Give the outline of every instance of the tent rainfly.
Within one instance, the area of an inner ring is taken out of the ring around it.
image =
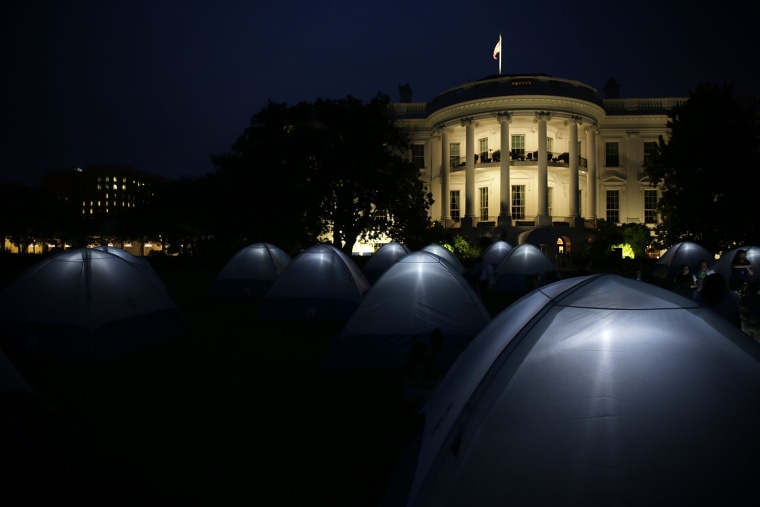
[[[465,269],[461,262],[454,253],[449,250],[441,245],[436,243],[432,243],[422,248],[422,250],[435,254],[441,257],[448,262],[454,267],[457,272],[463,275],[465,274]]]
[[[0,336],[4,345],[16,352],[34,357],[80,360],[112,359],[154,344],[185,335],[187,328],[177,308],[166,292],[143,270],[113,254],[90,248],[78,248],[59,253],[40,261],[20,275],[0,293]]]
[[[347,321],[358,306],[364,294],[371,286],[359,267],[350,257],[332,245],[318,244],[302,252],[291,261],[272,285],[258,306],[257,317],[264,319],[288,319],[312,321],[341,322]]]
[[[499,240],[488,246],[484,251],[482,255],[483,261],[492,264],[495,273],[498,266],[507,254],[512,248],[510,244],[503,240]]]
[[[398,259],[409,252],[408,247],[397,242],[389,242],[381,247],[376,253],[372,255],[365,265],[363,271],[369,283],[374,285],[378,278]]]
[[[382,275],[368,292],[346,325],[325,361],[326,368],[367,368],[400,369],[404,367],[414,340],[426,341],[435,328],[440,329],[446,339],[446,347],[440,359],[441,368],[448,368],[465,347],[490,320],[490,316],[471,286],[449,263],[437,255],[424,251],[415,251],[401,257]]]
[[[226,263],[214,280],[210,293],[211,297],[248,298],[262,298],[292,259],[280,248],[268,243],[255,243],[240,250]]]
[[[94,247],[95,250],[100,250],[117,256],[133,264],[139,269],[143,271],[163,289],[163,290],[168,292],[168,289],[157,273],[146,259],[141,257],[138,257],[121,248],[111,247],[106,245]]]
[[[531,292],[500,313],[468,346],[420,411],[420,426],[409,447],[410,461],[402,460],[401,474],[389,491],[388,504],[414,506],[493,505],[603,505],[748,504],[756,502],[760,444],[757,422],[760,415],[760,346],[717,314],[662,287],[608,273],[564,279]]]
[[[736,248],[724,253],[719,259],[712,264],[711,268],[717,273],[721,274],[727,282],[730,280],[732,268],[731,265],[733,259],[738,250],[745,250],[747,259],[754,268],[754,275],[751,277],[750,282],[760,280],[760,247],[756,246],[744,246],[742,247]]]
[[[652,276],[673,282],[680,272],[681,266],[685,264],[688,265],[692,274],[696,272],[698,268],[699,260],[706,260],[709,268],[712,264],[715,256],[702,246],[692,242],[682,242],[674,245],[667,250],[656,262],[651,271]]]
[[[506,293],[517,295],[525,294],[537,287],[542,286],[560,279],[561,277],[554,263],[540,250],[535,246],[529,243],[523,243],[508,251],[496,269],[494,275],[495,279],[492,288],[493,292]]]

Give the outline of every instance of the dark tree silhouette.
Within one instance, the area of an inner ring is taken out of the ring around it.
[[[245,231],[248,241],[269,241],[287,250],[296,251],[312,245],[331,232],[335,246],[348,253],[358,238],[373,239],[384,233],[396,241],[405,241],[406,235],[420,234],[429,224],[427,212],[432,202],[431,194],[426,194],[418,171],[411,163],[408,156],[409,143],[406,134],[396,126],[390,114],[388,96],[379,94],[367,103],[350,96],[344,99],[303,102],[294,106],[272,103],[253,116],[250,125],[233,145],[231,152],[213,157],[236,229]]]
[[[660,140],[659,149],[645,169],[653,185],[662,183],[662,195],[657,207],[662,220],[657,229],[657,240],[665,247],[684,241],[693,241],[716,253],[728,249],[737,244],[755,244],[758,236],[758,223],[752,215],[760,183],[760,162],[758,116],[753,103],[742,101],[733,96],[732,86],[702,85],[692,92],[686,102],[671,111],[669,124],[670,140]]]

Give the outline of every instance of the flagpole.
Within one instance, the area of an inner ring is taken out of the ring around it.
[[[499,45],[500,49],[499,54],[499,74],[501,77],[502,71],[502,51],[503,47],[502,46],[502,35],[500,32]]]

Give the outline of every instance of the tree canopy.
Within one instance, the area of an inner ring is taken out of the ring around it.
[[[659,148],[645,168],[652,185],[662,184],[662,194],[658,204],[661,221],[657,228],[657,239],[665,247],[684,241],[693,241],[716,253],[729,249],[737,245],[752,244],[758,237],[758,222],[751,215],[760,183],[760,162],[758,118],[754,105],[735,98],[731,86],[701,85],[692,92],[686,102],[672,110],[668,124],[670,135],[668,140],[660,139]]]
[[[425,192],[417,170],[408,158],[409,140],[389,114],[389,98],[379,94],[366,103],[350,96],[344,99],[303,102],[292,106],[271,102],[251,118],[250,124],[232,146],[231,152],[212,157],[224,190],[227,204],[234,215],[236,229],[245,233],[247,241],[269,241],[292,251],[311,246],[326,234],[332,233],[334,246],[349,252],[358,238],[373,239],[384,233],[396,241],[405,241],[408,235],[419,234],[430,225],[427,212],[432,202],[432,195]]]

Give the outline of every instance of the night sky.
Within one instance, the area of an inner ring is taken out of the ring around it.
[[[285,1],[111,0],[87,1],[11,0],[3,5],[1,19],[3,72],[0,117],[0,181],[36,186],[45,170],[108,163],[124,164],[171,178],[196,177],[215,170],[209,157],[226,152],[248,123],[251,115],[271,101],[293,104],[305,100],[351,96],[367,100],[380,91],[398,101],[398,85],[410,84],[414,101],[428,101],[449,88],[499,73],[491,54],[500,32],[504,35],[502,74],[539,73],[581,81],[601,91],[610,76],[620,82],[622,97],[684,97],[700,83],[734,83],[736,95],[760,95],[760,73],[754,47],[759,7],[753,6],[739,11],[709,10],[706,3],[659,1],[610,2],[593,0],[583,2],[427,1]]]

